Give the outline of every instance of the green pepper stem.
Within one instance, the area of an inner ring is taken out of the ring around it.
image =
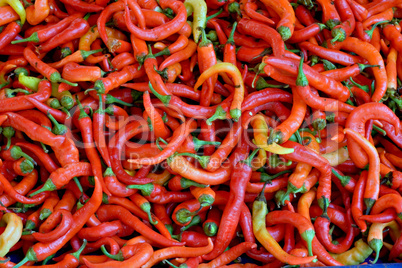
[[[83,243],[79,249],[75,252],[74,253],[70,253],[70,255],[71,255],[78,260],[79,260],[79,257],[82,252],[86,246],[87,244],[87,240],[85,239],[83,239]]]
[[[52,131],[55,135],[63,135],[67,133],[68,129],[65,125],[61,124],[51,115],[49,111],[48,110],[47,115],[51,121],[54,125]]]
[[[180,186],[184,189],[186,189],[192,186],[198,187],[201,188],[205,188],[209,186],[207,185],[201,184],[186,178],[181,178],[180,181]]]
[[[157,92],[153,87],[150,81],[149,83],[149,87],[151,91],[158,99],[162,101],[162,103],[166,106],[168,105],[171,99],[171,95],[163,95]]]
[[[304,73],[303,69],[304,57],[304,53],[301,53],[299,66],[297,79],[296,80],[296,85],[299,86],[304,87],[308,85],[309,85],[308,80]]]
[[[349,176],[343,176],[338,173],[335,169],[332,169],[332,174],[336,176],[340,181],[342,185],[342,186],[346,186],[349,182],[351,179],[351,177]]]
[[[82,194],[83,193],[83,189],[81,184],[78,178],[77,177],[73,177],[73,180],[77,186],[77,187],[81,193]]]
[[[45,208],[46,209],[42,209],[40,212],[40,214],[39,219],[42,220],[43,220],[49,217],[52,213],[53,212],[49,209]]]
[[[229,44],[233,45],[235,44],[234,40],[234,36],[237,25],[237,22],[233,22],[235,23],[233,24],[231,32],[227,40],[226,44]]]
[[[22,151],[21,147],[14,145],[10,150],[10,154],[13,159],[17,160],[22,157],[29,160],[36,165],[37,164],[32,157],[31,157]]]
[[[118,99],[115,97],[109,94],[107,94],[105,98],[105,104],[118,104],[120,105],[132,107],[134,105],[129,103],[128,103]]]
[[[200,222],[201,224],[201,217],[199,215],[195,215],[192,219],[190,223],[187,225],[181,228],[181,232],[183,232],[190,228],[190,227],[198,225]]]
[[[147,196],[151,195],[151,194],[154,189],[154,185],[151,183],[147,183],[149,184],[137,185],[127,185],[126,188],[129,189],[137,189],[141,191],[142,195]]]
[[[388,135],[387,134],[386,131],[375,125],[373,125],[373,130],[374,130],[380,133],[384,136]]]
[[[201,156],[191,153],[180,153],[176,155],[179,156],[187,156],[192,157],[198,160],[202,167],[205,168],[206,168],[209,162],[210,158],[210,156]]]
[[[282,175],[287,173],[291,173],[293,171],[291,170],[286,170],[282,171],[273,175],[270,175],[266,173],[261,173],[260,181],[263,182],[270,182],[271,180],[276,178]]]
[[[374,261],[369,261],[373,264],[374,264],[378,261],[379,255],[380,252],[383,245],[383,243],[380,239],[374,238],[368,243],[371,248],[375,251],[376,255]]]
[[[31,261],[37,261],[37,259],[36,255],[34,251],[31,246],[31,248],[29,248],[25,256],[18,264],[14,266],[14,268],[18,268],[25,264],[26,262]]]
[[[216,108],[216,109],[215,113],[208,119],[207,119],[206,123],[209,125],[212,125],[212,122],[218,119],[222,120],[226,119],[226,114],[227,114],[220,105]]]
[[[11,138],[14,136],[15,132],[14,128],[12,127],[4,127],[3,130],[3,134],[7,139],[7,143],[5,148],[3,149],[8,150],[10,148],[11,144]]]
[[[210,16],[209,15],[206,19],[206,23],[207,22],[212,19],[220,15],[223,11],[222,7],[220,10],[219,8],[219,11]]]
[[[107,250],[104,244],[103,246],[102,244],[101,249],[102,253],[109,258],[115,260],[119,261],[123,261],[124,259],[123,255],[121,251],[120,249],[118,253],[114,255],[115,254],[110,254]]]
[[[371,40],[372,38],[372,36],[374,31],[377,26],[381,24],[387,23],[390,21],[384,20],[386,21],[381,21],[376,23],[372,26],[370,30],[365,31],[370,38]]]
[[[345,40],[346,38],[346,33],[344,29],[340,28],[335,28],[331,31],[333,39],[331,40],[331,44],[333,44],[338,41],[339,42],[341,42]]]
[[[312,247],[312,240],[314,239],[315,235],[315,231],[313,230],[305,230],[301,235],[302,239],[306,241],[308,250],[309,256],[313,256]]]
[[[41,265],[44,266],[42,265],[46,265],[49,261],[53,259],[56,254],[55,252],[54,254],[53,254],[49,256],[43,261]]]
[[[26,42],[31,42],[38,43],[40,41],[38,35],[37,31],[36,33],[35,31],[32,35],[24,39],[16,40],[12,41],[11,44],[16,44]]]
[[[206,222],[204,226],[203,227],[204,232],[206,235],[211,237],[216,235],[217,231],[218,231],[218,227],[216,223],[214,222]]]
[[[153,57],[157,57],[167,55],[167,56],[171,55],[170,51],[168,47],[165,47],[165,48],[153,55],[155,56]]]
[[[149,221],[152,225],[156,225],[158,222],[153,219],[151,212],[151,206],[149,202],[145,202],[147,203],[143,203],[140,207],[143,211],[147,213]]]
[[[162,260],[162,263],[165,263],[174,268],[180,268],[169,261],[167,260],[166,260]]]
[[[47,179],[42,188],[41,188],[34,192],[29,195],[29,197],[32,197],[42,192],[48,191],[52,191],[57,190],[57,188],[54,184],[51,179]]]
[[[221,142],[215,141],[207,141],[201,140],[195,137],[193,137],[194,148],[196,152],[197,151],[202,147],[206,145],[211,145],[218,146],[222,143]]]

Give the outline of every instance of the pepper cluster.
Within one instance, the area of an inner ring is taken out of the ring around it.
[[[356,265],[369,260],[402,261],[402,99],[400,91],[402,84],[402,0],[94,0],[0,0],[0,146],[0,267],[25,267],[41,263],[43,267],[152,267],[159,264],[174,267],[259,267]],[[26,255],[19,263],[11,262],[12,254]]]

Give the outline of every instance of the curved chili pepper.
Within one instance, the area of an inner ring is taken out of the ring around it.
[[[37,191],[30,195],[33,196],[45,191],[51,191],[59,189],[68,183],[73,177],[82,176],[88,176],[92,174],[91,164],[83,162],[79,162],[77,163],[72,163],[56,170],[56,171],[52,173],[43,186]]]
[[[38,243],[32,246],[27,252],[25,258],[15,267],[19,267],[28,261],[32,260],[34,261],[43,260],[50,255],[55,253],[69,241],[82,227],[88,220],[92,214],[94,214],[100,205],[102,201],[102,190],[99,182],[96,176],[95,178],[95,188],[91,198],[85,204],[82,208],[76,211],[73,216],[74,222],[73,226],[67,233],[56,240],[52,242],[44,244],[42,243]]]
[[[139,28],[133,24],[130,18],[129,13],[129,9],[127,5],[125,9],[126,13],[125,19],[127,27],[131,33],[144,40],[149,41],[158,41],[162,40],[171,35],[180,31],[186,22],[186,16],[187,14],[186,9],[183,3],[175,1],[174,2],[162,0],[160,4],[165,7],[169,7],[176,13],[176,17],[171,21],[161,26],[148,30],[149,29],[144,30]],[[101,38],[105,41],[107,39]]]
[[[157,263],[165,259],[168,259],[176,257],[184,257],[186,258],[191,257],[195,257],[209,253],[213,248],[213,244],[211,238],[208,238],[208,245],[203,247],[190,248],[182,247],[173,247],[162,249],[159,250],[154,253],[151,258],[147,263],[143,265],[144,268],[151,267],[152,267]]]
[[[145,184],[152,181],[152,179],[143,178],[136,176],[131,176],[125,172],[120,161],[122,144],[123,144],[129,139],[137,134],[142,132],[147,129],[146,123],[145,125],[143,121],[139,122],[134,122],[127,124],[125,128],[116,133],[109,143],[109,151],[113,172],[117,175],[118,179],[125,183],[130,184],[132,183]]]
[[[221,267],[224,265],[229,263],[244,253],[252,249],[256,248],[256,243],[244,242],[233,247],[227,251],[226,251],[212,261],[206,264],[201,264],[197,267],[204,267],[202,268],[213,267]]]
[[[299,264],[304,263],[308,263],[317,258],[314,256],[303,258],[297,257],[290,255],[283,250],[276,241],[272,239],[272,236],[268,232],[265,227],[265,216],[267,213],[267,208],[266,201],[264,197],[259,197],[253,204],[253,227],[254,233],[258,241],[272,254],[278,259],[282,262],[290,264],[297,263]]]
[[[114,205],[102,205],[97,212],[98,218],[103,221],[106,220],[110,220],[119,219],[123,223],[131,227],[135,230],[158,244],[169,247],[182,245],[182,243],[171,240],[166,238],[158,233],[155,232],[143,223],[137,217],[133,215],[126,209],[122,207]]]
[[[340,14],[342,21],[343,22],[338,25],[337,25],[331,29],[331,33],[333,38],[331,42],[339,41],[340,42],[344,41],[347,37],[351,35],[354,30],[355,26],[355,17],[349,3],[345,0],[336,0],[335,3],[336,8]]]
[[[371,208],[378,198],[379,194],[379,165],[380,163],[378,154],[375,149],[374,146],[365,139],[357,132],[351,129],[346,128],[344,132],[359,144],[359,145],[363,147],[366,152],[369,156],[369,169],[368,176],[364,193],[364,201],[366,205],[367,211],[371,211]]]
[[[285,54],[285,49],[284,44],[282,38],[284,37],[279,34],[272,28],[260,22],[244,18],[239,21],[238,26],[239,29],[246,34],[252,35],[257,38],[260,38],[270,44],[273,50],[273,54],[277,57],[283,57]],[[287,35],[290,33],[285,33],[286,37],[284,38],[288,38],[292,35]],[[292,12],[294,15],[293,8],[292,11],[288,16],[292,16]],[[235,43],[236,41],[236,34],[234,37]],[[285,32],[289,30],[294,31],[289,28]],[[237,43],[235,45],[242,45]]]
[[[353,196],[351,210],[353,218],[356,224],[358,225],[362,232],[365,232],[367,228],[367,225],[364,220],[360,219],[363,214],[363,207],[364,189],[366,188],[367,172],[363,171],[357,183],[356,184],[355,189],[353,193]]]
[[[345,127],[359,132],[360,135],[364,135],[363,131],[364,129],[363,125],[367,120],[372,119],[381,119],[390,123],[394,125],[395,129],[399,130],[400,121],[395,118],[393,113],[389,108],[382,104],[376,103],[368,103],[359,106],[350,114],[347,120]],[[351,159],[355,162],[358,167],[361,168],[365,166],[368,162],[364,152],[352,141],[348,139],[348,145]]]
[[[49,218],[40,226],[41,232],[39,233],[33,233],[32,236],[37,240],[43,243],[52,242],[62,236],[72,227],[73,223],[73,218],[70,212],[66,210],[57,210],[49,216]],[[52,230],[55,226],[56,228]]]
[[[131,267],[132,266],[137,265],[135,266],[140,266],[144,264],[151,258],[153,251],[152,247],[150,244],[146,243],[138,243],[130,247],[132,255],[131,257],[124,261],[109,261],[102,263],[97,264],[93,263],[91,263],[85,256],[83,259],[86,266],[94,268],[99,267],[121,267],[121,265],[125,266],[126,265]]]
[[[240,215],[241,206],[244,201],[244,195],[246,190],[246,186],[251,176],[252,171],[251,166],[251,161],[254,155],[258,151],[256,151],[243,163],[237,163],[234,167],[233,172],[231,176],[230,186],[231,192],[229,199],[229,204],[226,205],[222,215],[222,218],[219,227],[217,237],[217,244],[214,248],[212,252],[202,258],[208,260],[214,259],[223,252],[230,242],[233,236],[235,231],[235,227],[238,223]]]
[[[341,101],[346,101],[349,97],[350,94],[348,89],[340,84],[340,83],[330,78],[323,76],[310,67],[304,64],[303,67],[303,71],[307,78],[310,85],[316,88]],[[285,71],[290,72],[294,75],[298,74],[298,69],[296,66],[299,64],[295,60],[272,57],[265,57],[264,60],[265,63]],[[327,90],[331,87],[331,91]]]
[[[387,85],[386,81],[387,81],[385,66],[382,58],[378,51],[370,44],[353,37],[350,37],[344,40],[346,41],[336,43],[328,47],[339,49],[344,49],[353,52],[366,59],[370,64],[375,65],[381,66],[373,69],[373,73],[376,80],[376,85],[374,93],[371,99],[375,102],[378,102],[382,98],[386,91]]]

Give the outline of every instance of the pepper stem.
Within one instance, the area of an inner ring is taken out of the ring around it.
[[[141,191],[142,195],[147,196],[149,196],[152,192],[154,188],[154,185],[151,183],[147,183],[149,184],[137,185],[127,185],[126,188],[129,189],[137,189]]]
[[[87,244],[87,240],[85,239],[83,239],[83,243],[79,249],[75,252],[70,254],[71,255],[77,259],[78,261],[79,259],[79,257],[82,252],[86,246]]]
[[[29,160],[36,165],[37,164],[32,157],[31,157],[22,151],[21,147],[14,145],[10,150],[10,154],[13,159],[17,160],[22,157],[23,157],[28,160]]]
[[[210,21],[209,20],[214,18],[220,15],[223,11],[222,7],[220,10],[219,8],[219,11],[210,16],[209,15],[206,19],[206,22]]]
[[[381,24],[387,23],[390,21],[386,20],[385,21],[381,21],[376,23],[372,26],[370,30],[365,31],[370,38],[371,40],[372,38],[372,36],[374,31],[377,26]]]
[[[11,138],[14,136],[15,132],[14,128],[12,127],[4,127],[3,130],[3,134],[7,139],[7,143],[5,148],[4,149],[4,150],[8,150],[10,148],[11,144]]]
[[[26,42],[31,42],[38,43],[40,41],[38,35],[37,31],[36,33],[35,31],[32,35],[24,39],[16,40],[12,41],[11,44],[14,44]]]
[[[170,266],[174,268],[180,268],[169,261],[167,260],[162,260],[162,263],[168,264]]]
[[[282,171],[276,174],[272,175],[270,175],[266,173],[261,173],[260,177],[260,181],[262,182],[266,182],[270,183],[271,180],[276,178],[284,174],[288,173],[292,173],[292,170],[286,170]]]
[[[214,222],[206,222],[203,227],[204,233],[208,236],[215,236],[218,230],[218,227],[216,223]]]
[[[339,42],[341,42],[345,40],[346,38],[346,33],[344,29],[340,28],[335,28],[331,31],[333,39],[331,40],[331,44],[333,44],[338,41]]]
[[[300,57],[300,61],[299,65],[298,74],[296,81],[296,85],[301,87],[305,87],[309,85],[308,80],[304,73],[303,69],[304,57],[304,53],[302,52]]]
[[[222,120],[226,119],[226,114],[227,114],[220,105],[216,108],[216,109],[215,113],[206,121],[207,125],[212,125],[212,122],[218,119]]]
[[[200,222],[201,224],[201,217],[199,215],[195,215],[192,219],[190,223],[187,225],[181,228],[181,232],[183,232],[190,228],[190,227],[198,225]]]
[[[308,250],[309,256],[313,256],[312,247],[312,240],[314,239],[315,235],[315,231],[311,229],[304,231],[301,235],[302,239],[306,241]]]
[[[101,249],[102,253],[109,258],[115,260],[120,261],[124,261],[124,258],[122,253],[120,249],[118,253],[114,255],[115,254],[110,254],[107,250],[104,244],[103,246],[102,244]]]
[[[207,141],[201,140],[195,137],[193,137],[194,148],[196,152],[197,151],[202,147],[206,145],[211,145],[218,146],[222,143],[221,142],[215,141]]]
[[[88,115],[85,111],[85,110],[80,101],[77,95],[76,97],[76,101],[78,105],[80,111],[79,118],[77,119],[81,119],[87,117],[88,117]]]
[[[105,104],[120,104],[120,105],[132,107],[134,105],[129,103],[128,103],[118,99],[115,97],[109,94],[107,94],[105,98]]]
[[[57,190],[57,188],[54,184],[51,179],[47,179],[42,188],[41,188],[34,192],[29,195],[29,197],[32,197],[42,192],[48,191],[52,191]]]
[[[229,44],[234,45],[235,41],[234,43],[234,36],[237,25],[237,22],[234,22],[230,35],[227,40],[226,44]]]
[[[47,115],[51,121],[54,125],[52,129],[52,132],[56,135],[63,135],[67,133],[68,129],[65,125],[61,124],[53,117],[49,111],[47,111]]]
[[[349,176],[343,176],[338,173],[335,169],[332,169],[332,174],[336,176],[334,177],[337,177],[341,183],[342,186],[346,186],[349,182],[351,179],[351,177]]]
[[[383,244],[382,240],[375,238],[368,242],[368,245],[375,251],[376,255],[374,261],[369,261],[373,264],[374,264],[378,261],[379,255],[380,252],[383,245]]]
[[[206,168],[209,162],[210,158],[210,156],[201,156],[191,153],[180,153],[176,155],[179,156],[187,156],[192,157],[198,160],[201,165],[204,169]]]
[[[83,189],[81,184],[78,178],[77,177],[73,177],[73,181],[74,181],[78,188],[82,195],[83,192]]]
[[[251,166],[251,164],[252,160],[259,151],[260,150],[262,149],[258,148],[254,150],[248,157],[248,158],[243,161],[242,162],[249,166],[250,168]]]
[[[171,99],[171,95],[163,95],[157,92],[153,87],[150,81],[149,83],[149,87],[151,91],[158,99],[162,101],[162,103],[166,106],[168,105]]]
[[[25,256],[18,264],[14,266],[14,268],[18,268],[25,264],[26,262],[31,261],[37,261],[36,254],[32,248],[33,247],[29,248]]]
[[[184,189],[186,189],[192,186],[198,187],[201,188],[205,188],[209,186],[207,185],[206,185],[198,183],[186,178],[181,178],[180,182],[180,186]]]
[[[152,225],[156,225],[158,222],[153,219],[151,212],[151,206],[149,202],[144,202],[146,203],[143,203],[140,207],[143,211],[147,213],[149,221]]]

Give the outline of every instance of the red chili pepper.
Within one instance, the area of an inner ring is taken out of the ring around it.
[[[147,238],[155,242],[160,245],[168,247],[184,245],[182,243],[174,241],[175,240],[170,240],[152,230],[136,217],[123,207],[111,205],[102,205],[97,212],[98,217],[101,221],[119,219],[123,223],[133,228]]]
[[[367,172],[363,171],[357,183],[356,184],[355,189],[353,193],[353,196],[351,210],[353,218],[356,224],[358,225],[362,232],[364,232],[367,228],[365,221],[360,219],[363,214],[363,205],[364,189],[366,188]]]
[[[285,54],[285,50],[283,41],[281,35],[277,33],[274,29],[260,22],[252,20],[246,19],[244,18],[239,21],[238,27],[243,33],[251,35],[255,37],[262,39],[268,43],[269,43],[273,50],[273,54],[277,57],[283,57]],[[236,34],[233,39],[236,41]],[[239,46],[240,44],[235,43]]]
[[[170,1],[162,0],[160,3],[161,6],[165,8],[170,8],[176,13],[176,17],[171,21],[161,26],[159,26],[149,30],[148,29],[144,30],[139,28],[133,24],[130,18],[129,14],[130,14],[128,6],[127,5],[125,9],[126,13],[125,19],[126,17],[126,23],[127,27],[131,33],[144,40],[149,41],[158,41],[162,40],[171,35],[180,31],[186,22],[187,13],[184,4],[176,1],[172,2]]]

